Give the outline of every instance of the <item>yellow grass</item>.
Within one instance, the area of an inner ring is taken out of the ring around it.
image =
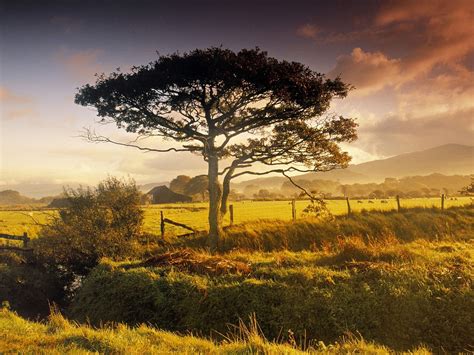
[[[186,203],[155,205],[144,206],[145,216],[144,228],[146,232],[153,234],[160,234],[160,211],[164,211],[164,217],[187,225],[198,230],[205,230],[207,226],[207,203]],[[46,223],[57,211],[38,207],[20,209],[0,210],[0,233],[21,235],[26,231],[31,238],[37,236],[41,227],[35,223]],[[231,202],[234,206],[234,223],[236,224],[263,219],[291,220],[291,201],[240,201],[238,202]],[[361,204],[355,200],[351,200],[351,207],[353,212],[358,212],[362,210],[391,210],[397,208],[395,199],[385,199],[386,203],[382,203],[382,200],[361,200]],[[417,198],[413,199],[401,199],[402,208],[423,207],[440,207],[441,203],[440,198]],[[327,206],[334,215],[347,214],[346,200],[327,200]],[[459,197],[455,200],[446,199],[445,208],[470,204],[472,200],[468,197]],[[173,235],[187,233],[185,229],[166,224],[166,235]],[[308,205],[308,201],[296,201],[297,218],[304,218],[303,210]],[[229,225],[229,216],[228,213],[224,220],[225,225]]]

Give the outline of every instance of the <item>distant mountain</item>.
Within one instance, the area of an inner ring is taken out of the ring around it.
[[[385,159],[377,160],[349,166],[347,169],[338,169],[326,172],[308,173],[296,176],[295,180],[313,180],[318,179],[336,181],[342,184],[381,182],[388,177],[392,177],[397,178],[409,176],[422,176],[437,173],[448,175],[468,175],[474,173],[474,146],[470,146],[454,144],[449,144],[421,151],[399,155]],[[263,178],[253,179],[234,184],[233,187],[240,191],[244,190],[246,186],[253,185],[266,189],[279,188],[286,178],[282,177],[271,177]]]
[[[64,186],[75,188],[79,187],[82,184],[78,183],[57,184],[53,183],[20,183],[18,184],[0,185],[0,190],[12,190],[19,191],[22,195],[30,196],[36,198],[41,198],[47,196],[57,196],[63,193]]]
[[[474,146],[469,146],[454,144],[448,144],[417,152],[404,154],[381,160],[377,160],[351,166],[349,169],[356,173],[362,174],[368,177],[372,180],[382,180],[386,177],[398,177],[420,175],[427,175],[433,173],[437,173],[451,175],[468,175],[474,172]]]
[[[169,186],[169,182],[159,182],[157,183],[150,183],[142,185],[138,185],[139,190],[144,193],[147,193],[154,188],[160,186]]]
[[[25,204],[37,202],[35,200],[25,196],[21,195],[18,191],[10,190],[3,190],[5,191],[0,191],[0,205],[10,205]]]

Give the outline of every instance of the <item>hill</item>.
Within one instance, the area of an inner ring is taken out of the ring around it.
[[[36,202],[36,200],[22,195],[17,191],[13,190],[3,190],[5,191],[0,191],[0,205],[12,205],[23,204],[32,203]]]
[[[421,151],[403,154],[388,158],[352,165],[345,169],[338,169],[327,172],[309,173],[298,175],[297,179],[314,180],[316,179],[336,181],[342,184],[347,184],[377,182],[381,182],[388,177],[398,178],[402,177],[430,175],[435,173],[449,175],[468,175],[474,173],[474,146],[470,146],[454,144],[449,144]],[[236,184],[233,187],[242,192],[247,185],[255,185],[261,188],[280,188],[282,183],[287,179],[283,177],[270,177],[247,180]]]
[[[353,172],[368,176],[372,181],[384,179],[386,177],[397,177],[419,175],[427,175],[433,173],[450,174],[448,175],[461,174],[467,175],[474,172],[474,146],[469,146],[454,144],[449,144],[422,151],[404,154],[385,159],[368,162],[351,166],[349,169]]]

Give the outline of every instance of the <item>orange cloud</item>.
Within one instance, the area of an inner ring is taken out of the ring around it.
[[[399,79],[400,69],[400,59],[391,59],[380,52],[365,52],[360,48],[355,48],[350,55],[345,55],[338,57],[335,68],[327,74],[331,77],[342,76],[343,80],[355,86],[357,95],[364,95],[372,93],[381,89],[388,85],[396,85]]]
[[[29,103],[32,101],[29,97],[16,94],[9,89],[3,86],[0,86],[0,102],[4,104],[14,104]]]
[[[400,45],[401,42],[406,48],[406,53],[398,58],[391,58],[386,54],[378,52],[372,53],[364,52],[359,48],[355,48],[351,54],[339,58],[331,74],[340,73],[357,87],[362,95],[374,92],[388,85],[395,86],[417,80],[429,74],[439,66],[454,65],[461,65],[467,54],[474,53],[474,8],[471,0],[456,0],[452,1],[432,0],[419,0],[415,2],[406,0],[386,2],[376,15],[370,28],[363,31],[357,31],[340,34],[331,34],[329,38],[351,41],[369,38],[377,43]],[[370,75],[371,70],[382,75]]]
[[[99,73],[103,71],[103,66],[100,64],[99,59],[103,52],[102,50],[96,49],[91,49],[80,51],[72,52],[65,49],[61,49],[56,55],[57,60],[63,65],[72,76],[78,79],[90,79],[94,74]]]
[[[34,107],[34,101],[30,97],[26,96],[20,95],[3,86],[0,86],[0,113],[1,117],[7,120],[11,120],[25,117],[29,117],[33,116],[37,113]]]
[[[299,36],[307,38],[316,38],[320,31],[320,30],[317,26],[307,23],[309,24],[305,24],[297,28],[296,32]]]

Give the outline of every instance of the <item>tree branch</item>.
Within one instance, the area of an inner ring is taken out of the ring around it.
[[[141,151],[150,152],[173,152],[171,151],[178,152],[194,152],[198,150],[198,148],[190,148],[192,147],[184,148],[175,148],[159,149],[144,147],[139,146],[130,142],[128,143],[120,142],[112,140],[109,138],[104,136],[98,135],[91,131],[90,129],[84,128],[83,133],[79,137],[83,138],[88,141],[94,143],[110,143],[121,146],[132,147],[137,149]]]

